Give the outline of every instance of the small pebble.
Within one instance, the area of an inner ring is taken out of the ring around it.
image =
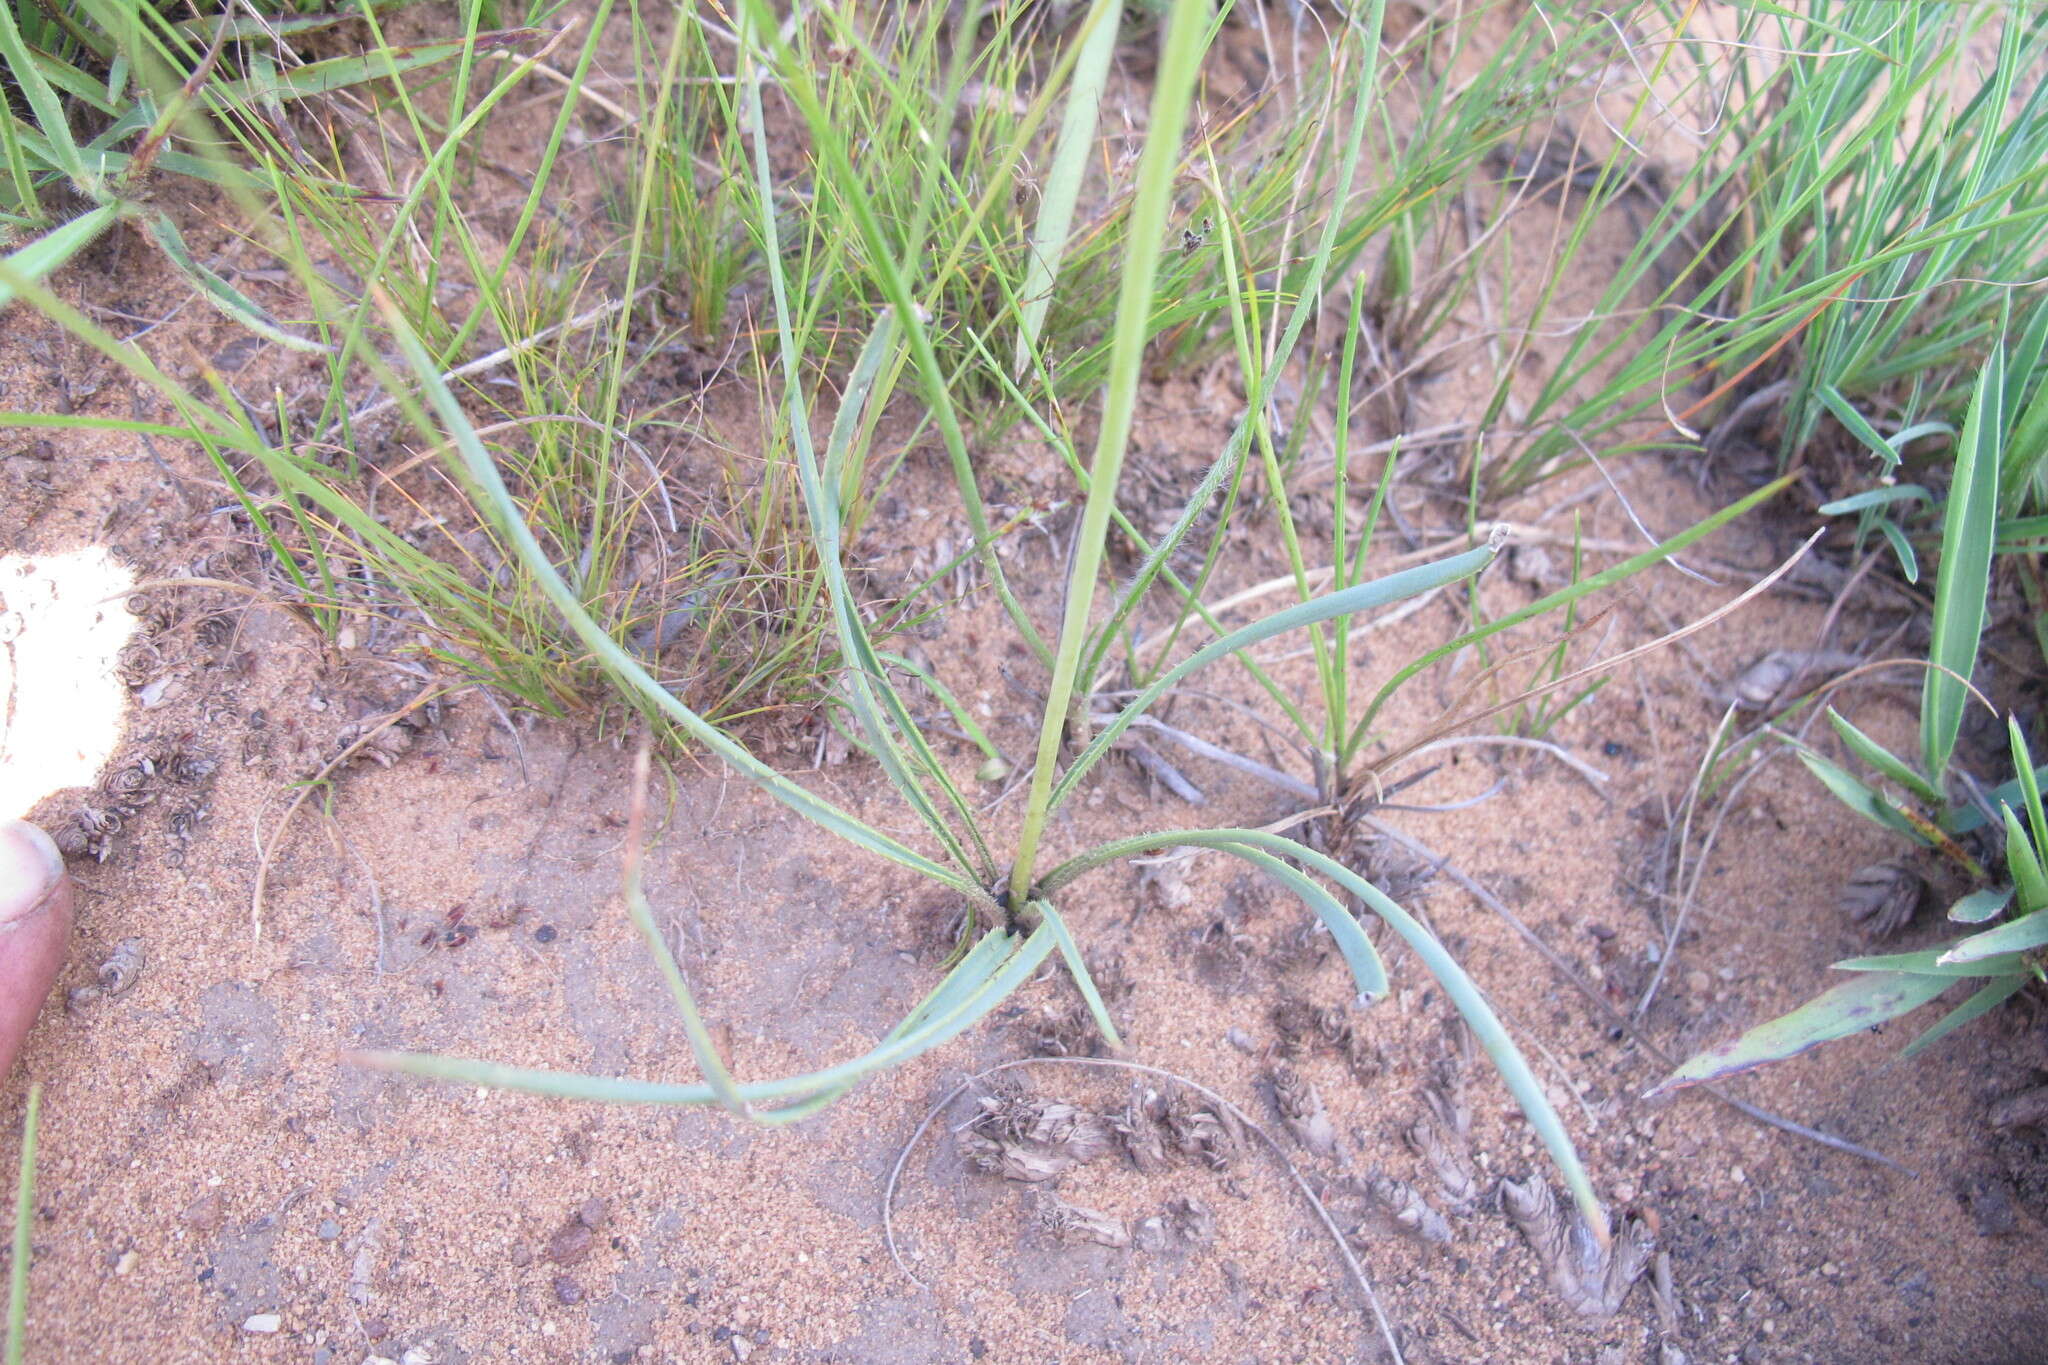
[[[565,1306],[574,1306],[584,1299],[584,1290],[577,1282],[566,1276],[558,1276],[553,1282],[553,1291],[558,1302]]]
[[[591,1251],[593,1240],[592,1228],[579,1221],[566,1224],[550,1238],[546,1253],[549,1260],[559,1265],[573,1265],[585,1259]]]
[[[1256,1049],[1256,1043],[1250,1035],[1240,1028],[1233,1026],[1227,1030],[1225,1037],[1228,1043],[1242,1052],[1248,1054],[1253,1053]]]
[[[436,1365],[433,1355],[424,1347],[416,1346],[405,1351],[399,1359],[399,1365]]]
[[[750,1357],[754,1348],[752,1343],[746,1336],[736,1333],[730,1340],[729,1344],[734,1355],[737,1360],[744,1361]]]
[[[281,1315],[276,1313],[266,1313],[249,1316],[245,1321],[242,1328],[245,1332],[259,1334],[270,1334],[278,1332],[281,1327]]]
[[[203,1233],[217,1230],[223,1222],[223,1208],[221,1196],[217,1192],[204,1195],[192,1201],[183,1211],[182,1220],[192,1230]]]
[[[114,1273],[118,1276],[125,1276],[133,1270],[139,1259],[138,1253],[131,1249],[122,1253],[115,1264]]]
[[[543,924],[536,929],[534,936],[535,940],[543,945],[553,942],[557,936],[557,931],[552,924]]]
[[[316,1229],[316,1234],[321,1241],[333,1241],[341,1235],[341,1225],[335,1220],[330,1218],[321,1220]]]
[[[608,1202],[601,1197],[593,1196],[584,1201],[578,1210],[577,1219],[584,1227],[594,1230],[602,1226],[608,1215],[609,1209]]]

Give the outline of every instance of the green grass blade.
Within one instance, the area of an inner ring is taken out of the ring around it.
[[[2048,877],[2044,877],[2042,864],[2021,820],[2009,804],[2000,807],[2006,829],[2005,861],[2012,878],[2020,912],[2027,914],[2048,906]]]
[[[2048,856],[2048,812],[2044,812],[2039,776],[2032,762],[2029,748],[2016,716],[2008,716],[2010,750],[2016,771],[2016,781],[2032,834],[2034,850]]]
[[[1935,783],[1943,785],[1969,695],[1965,680],[1972,676],[1986,616],[1998,491],[1999,445],[2003,434],[1998,425],[2004,402],[2004,348],[1994,346],[1982,369],[1957,449],[1947,504],[1934,606],[1929,660],[1940,667],[1926,671],[1921,711],[1923,772]]]
[[[1751,1029],[1734,1040],[1694,1056],[1647,1093],[1652,1097],[1694,1084],[1723,1079],[1854,1034],[1896,1018],[1938,997],[1955,984],[1953,978],[1895,972],[1871,972],[1858,974],[1785,1015]]]
[[[2024,987],[2033,978],[2025,972],[2016,972],[1989,982],[1905,1047],[1900,1054],[1902,1058],[1914,1057],[1938,1040],[1996,1007]]]
[[[41,1094],[40,1082],[29,1086],[21,1141],[10,1268],[5,1365],[20,1365],[23,1359],[29,1271],[32,1252],[33,1212]]]
[[[58,168],[71,178],[81,192],[90,193],[92,178],[72,134],[61,101],[32,56],[15,23],[13,3],[0,3],[0,63],[31,109],[39,131],[50,141]],[[1,108],[0,117],[10,117]]]
[[[1826,714],[1830,723],[1850,751],[1879,773],[1913,792],[1929,803],[1940,803],[1942,796],[1924,777],[1917,773],[1905,762],[1892,754],[1830,707]]]
[[[140,214],[145,232],[178,272],[183,275],[215,307],[244,326],[281,346],[303,353],[325,354],[329,349],[325,344],[293,335],[252,300],[192,255],[175,223],[161,210],[147,209]]]
[[[1940,955],[1939,961],[1946,965],[1973,968],[1972,974],[1990,971],[1987,961],[2034,950],[2048,944],[2048,909],[2041,909],[2021,916],[1997,927],[1962,940]]]
[[[1796,751],[1799,759],[1842,803],[1860,815],[1893,831],[1905,834],[1923,845],[1927,843],[1926,837],[1895,812],[1882,795],[1828,759],[1802,747]]]
[[[1369,1000],[1379,999],[1387,993],[1390,984],[1382,958],[1354,916],[1318,883],[1269,853],[1249,845],[1234,846],[1228,851],[1257,867],[1305,903],[1330,932],[1354,978],[1359,994]]]
[[[1135,412],[1154,285],[1181,156],[1180,143],[1210,32],[1208,0],[1179,0],[1169,17],[1130,211],[1126,254],[1115,315],[1109,375],[1087,494],[1076,539],[1063,619],[1041,722],[1036,758],[1011,875],[1011,902],[1028,900],[1040,839],[1052,806],[1058,756],[1088,635],[1107,529]]]
[[[524,520],[495,463],[402,316],[386,302],[385,315],[401,351],[480,496],[479,503],[571,631],[626,689],[681,726],[689,735],[783,803],[848,841],[957,890],[976,902],[994,908],[991,896],[969,877],[923,856],[773,770],[677,699],[595,621],[561,575]]]
[[[33,282],[39,283],[61,268],[75,255],[98,239],[118,218],[118,210],[112,206],[100,206],[69,220],[9,254],[5,259],[6,268]],[[16,298],[16,289],[0,282],[0,309],[6,308]]]
[[[985,958],[977,965],[984,974],[970,992],[947,1009],[860,1057],[817,1072],[737,1085],[737,1093],[748,1104],[800,1098],[850,1085],[886,1067],[900,1064],[953,1038],[979,1020],[1042,965],[1055,946],[1050,927],[1043,926],[992,965]],[[439,1056],[373,1052],[358,1056],[367,1065],[431,1078],[566,1098],[613,1103],[677,1105],[705,1105],[717,1102],[709,1085],[652,1082],[517,1067]],[[987,937],[1007,943],[1009,936],[997,929]]]
[[[1650,549],[1548,595],[1526,607],[1497,618],[1425,654],[1396,672],[1376,693],[1347,739],[1347,750],[1356,751],[1386,703],[1409,680],[1442,659],[1502,631],[1560,609],[1606,587],[1622,581],[1674,555],[1775,496],[1793,483],[1793,476],[1782,476],[1684,531]]]
[[[1032,902],[1032,906],[1043,918],[1052,931],[1060,952],[1098,1028],[1113,1049],[1121,1051],[1123,1044],[1115,1025],[1101,997],[1079,948],[1051,901],[1040,899]]]
[[[1070,797],[1077,783],[1108,750],[1125,729],[1180,680],[1207,665],[1274,636],[1310,624],[1382,606],[1475,574],[1491,561],[1497,550],[1490,544],[1445,559],[1406,570],[1286,608],[1207,645],[1155,679],[1104,728],[1073,763],[1051,794],[1052,807]]]
[[[1014,372],[1020,379],[1029,372],[1059,272],[1095,134],[1104,86],[1122,21],[1122,0],[1097,0],[1088,14],[1053,157],[1044,185],[1020,292],[1024,306],[1015,348]]]
[[[2013,896],[2013,887],[2006,886],[1984,888],[1968,893],[1957,900],[1948,911],[1947,918],[1953,922],[1974,924],[1987,921],[2002,912]]]

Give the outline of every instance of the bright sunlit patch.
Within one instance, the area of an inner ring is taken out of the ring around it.
[[[0,818],[19,818],[49,792],[93,783],[119,741],[126,692],[115,671],[116,656],[134,632],[135,620],[122,600],[109,598],[133,585],[133,574],[100,546],[60,554],[0,557]]]

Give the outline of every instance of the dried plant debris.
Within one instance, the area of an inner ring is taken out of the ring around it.
[[[1313,915],[1302,917],[1296,925],[1277,936],[1271,954],[1272,963],[1280,972],[1306,975],[1315,971],[1331,957],[1333,943],[1327,930]]]
[[[1502,1208],[1536,1253],[1553,1287],[1567,1303],[1586,1316],[1610,1316],[1619,1309],[1634,1281],[1642,1275],[1657,1250],[1654,1230],[1646,1217],[1626,1215],[1604,1249],[1580,1213],[1563,1211],[1548,1183],[1537,1175],[1522,1183],[1504,1179],[1499,1186]]]
[[[1069,1104],[1037,1099],[1020,1082],[1005,1078],[978,1102],[979,1111],[960,1138],[968,1162],[983,1171],[1017,1181],[1036,1183],[1053,1179],[1075,1166],[1106,1155],[1116,1145],[1116,1132],[1108,1121],[1096,1114]]]
[[[1838,903],[1852,921],[1861,924],[1869,938],[1882,939],[1894,936],[1910,925],[1924,899],[1925,881],[1914,871],[1899,861],[1887,861],[1867,865],[1854,874],[1844,888]]]
[[[1404,1130],[1404,1139],[1423,1164],[1436,1178],[1446,1198],[1456,1207],[1469,1209],[1479,1196],[1480,1186],[1465,1136],[1438,1104],[1436,1092],[1427,1092],[1425,1098],[1432,1103],[1429,1111]]]
[[[1175,1149],[1219,1171],[1229,1167],[1243,1148],[1243,1135],[1235,1119],[1230,1113],[1191,1091],[1176,1089],[1168,1097],[1164,1106],[1163,1123]]]
[[[68,996],[68,1003],[75,1009],[124,994],[134,986],[139,979],[145,964],[142,938],[129,938],[121,941],[98,969],[94,983],[73,989]]]
[[[1362,1249],[1374,1235],[1401,1235],[1433,1247],[1447,1246],[1454,1236],[1448,1218],[1428,1203],[1413,1185],[1375,1169],[1362,1179],[1349,1177],[1333,1185],[1325,1194],[1325,1201],[1343,1207],[1353,1224],[1346,1238]]]
[[[1186,882],[1187,858],[1170,857],[1165,860],[1146,864],[1140,872],[1139,883],[1143,903],[1149,907],[1170,911],[1183,910],[1194,902],[1194,892]]]
[[[1142,1173],[1150,1174],[1165,1169],[1169,1163],[1164,1125],[1165,1101],[1156,1090],[1146,1087],[1140,1082],[1133,1082],[1125,1109],[1109,1121],[1130,1161]]]
[[[1215,1240],[1215,1221],[1213,1213],[1205,1203],[1191,1196],[1181,1196],[1168,1202],[1166,1215],[1170,1228],[1184,1241],[1192,1245],[1203,1245]]]
[[[1343,1154],[1340,1139],[1314,1086],[1303,1078],[1293,1068],[1283,1064],[1275,1067],[1269,1075],[1275,1108],[1288,1130],[1300,1144],[1320,1159],[1342,1162]]]
[[[1129,1246],[1132,1240],[1129,1230],[1122,1220],[1100,1211],[1068,1203],[1047,1192],[1042,1196],[1038,1222],[1061,1242],[1068,1245],[1093,1244],[1119,1248]]]
[[[1271,1018],[1277,1037],[1277,1049],[1283,1056],[1298,1057],[1320,1050],[1332,1052],[1341,1057],[1361,1085],[1371,1084],[1384,1070],[1385,1060],[1378,1046],[1367,1040],[1350,1010],[1342,1006],[1317,1007],[1295,998],[1284,998],[1275,1005]]]
[[[131,746],[111,764],[97,786],[66,819],[57,823],[51,835],[65,855],[105,861],[114,852],[114,837],[130,826],[137,816],[175,788],[193,789],[176,797],[170,829],[181,841],[191,839],[209,811],[206,794],[218,765],[217,760],[147,736]]]
[[[1037,1055],[1060,1057],[1091,1057],[1099,1054],[1105,1041],[1088,1008],[1079,1001],[1060,1006],[1046,1006],[1026,1016],[1019,1024],[1026,1032],[1030,1047]]]
[[[2000,1129],[2012,1129],[2025,1128],[2048,1129],[2048,1086],[2036,1086],[2003,1099],[1992,1105],[1988,1114],[1993,1126]]]
[[[1236,927],[1228,918],[1219,916],[1211,920],[1194,933],[1194,958],[1198,974],[1211,986],[1227,990],[1241,986],[1247,977],[1253,954],[1254,940]]]

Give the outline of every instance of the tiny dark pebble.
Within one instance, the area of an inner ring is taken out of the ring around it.
[[[332,1241],[340,1236],[342,1230],[340,1224],[335,1220],[330,1218],[321,1220],[316,1229],[316,1234],[322,1241]]]
[[[973,1358],[980,1359],[986,1355],[988,1348],[986,1341],[977,1335],[969,1338],[968,1347]]]
[[[209,1281],[215,1276],[215,1269],[212,1267],[207,1267],[198,1273],[197,1280],[202,1283]]]
[[[721,1326],[713,1329],[712,1336],[713,1342],[724,1343],[734,1335],[733,1328]]]
[[[576,1281],[566,1276],[557,1276],[553,1282],[553,1292],[558,1302],[565,1306],[572,1306],[581,1302],[584,1297],[584,1290]]]
[[[635,1356],[635,1351],[632,1347],[615,1351],[609,1358],[613,1365],[629,1365]]]
[[[1626,746],[1618,741],[1611,740],[1603,744],[1603,752],[1604,756],[1611,758],[1620,756],[1626,752]]]
[[[577,1211],[577,1219],[585,1227],[594,1230],[602,1226],[608,1216],[609,1208],[608,1203],[603,1197],[593,1196],[584,1201]]]
[[[388,1320],[378,1317],[366,1321],[362,1325],[362,1331],[373,1343],[381,1341],[390,1336],[391,1329]]]
[[[534,937],[537,942],[544,944],[553,942],[557,936],[557,930],[550,924],[543,924],[535,930]]]

